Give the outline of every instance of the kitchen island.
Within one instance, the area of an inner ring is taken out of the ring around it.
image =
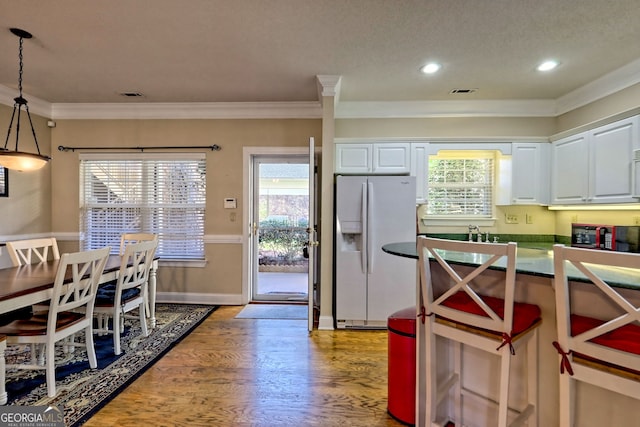
[[[541,308],[542,323],[539,333],[539,352],[538,356],[539,370],[538,384],[539,396],[539,426],[559,426],[558,415],[558,381],[560,372],[558,355],[552,344],[556,339],[555,295],[553,289],[554,274],[552,245],[544,244],[536,247],[519,247],[516,264],[516,300],[536,304]],[[637,400],[582,383],[577,385],[578,389],[576,404],[576,425],[587,427],[598,427],[609,425],[640,426],[640,406]],[[496,361],[492,358],[469,349],[464,352],[463,361],[467,368],[463,380],[466,386],[484,395],[495,396],[495,387],[484,388],[484,384],[494,382],[499,368]],[[574,298],[577,302],[576,309],[579,313],[594,316],[613,308],[601,303],[591,284],[587,282],[582,274],[572,268],[569,273],[571,281],[582,282]],[[597,272],[615,283],[619,292],[632,301],[637,308],[640,304],[640,274],[636,271],[604,267]],[[418,388],[417,403],[418,409],[416,425],[424,425],[424,403],[420,397],[424,395],[424,347],[424,329],[418,320],[417,325],[417,362]],[[469,405],[474,417],[465,420],[465,425],[488,425],[486,420],[493,419],[493,408],[487,408],[484,402],[475,400],[473,396],[469,396]],[[485,256],[452,252],[443,254],[448,261],[458,265],[462,270],[471,269],[485,261]],[[389,254],[414,259],[418,258],[415,241],[384,244],[383,251]],[[515,374],[510,397],[510,406],[519,407],[524,403],[522,394],[518,391],[521,384],[518,378],[524,378],[523,366],[514,359]],[[504,270],[504,266],[497,263],[481,275],[475,283],[481,285],[492,281],[492,272]],[[447,357],[448,347],[444,340],[441,345],[443,353],[441,357]],[[422,299],[420,286],[417,286],[417,301]]]

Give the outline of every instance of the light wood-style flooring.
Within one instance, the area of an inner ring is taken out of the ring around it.
[[[304,426],[340,427],[347,426],[403,426],[387,414],[387,331],[316,331],[308,333],[305,320],[263,319],[234,319],[242,307],[222,306],[179,344],[88,421],[84,426],[253,426],[257,427]]]

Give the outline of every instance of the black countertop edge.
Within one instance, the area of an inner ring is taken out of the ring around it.
[[[519,244],[516,263],[516,273],[553,279],[555,277],[554,273],[552,245],[548,248],[536,247],[530,248]],[[598,266],[593,269],[614,287],[640,290],[640,278],[639,273]],[[417,260],[416,242],[396,242],[383,245],[382,250],[389,254]],[[454,264],[475,267],[481,264],[479,263],[462,259],[460,252],[443,255],[446,260]],[[567,265],[569,280],[588,283],[593,283],[574,267]],[[506,267],[498,265],[491,265],[490,269],[504,271]]]

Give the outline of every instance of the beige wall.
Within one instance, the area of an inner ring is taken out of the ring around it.
[[[0,198],[0,235],[5,237],[51,233],[64,236],[75,236],[78,232],[78,153],[58,152],[57,146],[119,147],[153,145],[222,145],[220,152],[207,151],[208,189],[206,235],[242,235],[243,180],[242,149],[246,146],[268,146],[289,147],[306,145],[309,136],[314,136],[317,145],[321,145],[323,129],[322,120],[59,120],[55,129],[48,129],[45,118],[34,116],[36,129],[42,152],[53,156],[51,164],[41,171],[33,173],[10,172],[10,198]],[[417,119],[337,119],[331,129],[336,138],[414,137],[451,138],[543,138],[626,112],[633,112],[640,107],[640,84],[555,118],[439,118]],[[206,248],[208,263],[205,268],[160,268],[159,292],[182,292],[214,294],[241,294],[242,262],[242,249],[240,244],[208,244]],[[496,233],[558,234],[569,235],[568,225],[576,216],[580,222],[632,223],[640,212],[578,211],[552,212],[543,207],[498,207]],[[504,224],[504,213],[531,214],[534,219],[533,224]],[[222,199],[226,197],[235,197],[238,201],[236,221],[231,221],[228,210],[222,208]],[[331,186],[323,189],[324,204],[321,209],[325,217],[331,212]],[[0,105],[0,123],[9,123],[11,107]],[[62,251],[77,250],[77,240],[60,241]],[[31,149],[31,140],[29,135],[21,141],[20,148]],[[323,264],[322,275],[330,276],[330,265]],[[331,218],[324,218],[325,232],[330,230]],[[332,156],[333,149],[325,146],[322,153]],[[325,292],[321,300],[326,304],[331,293]],[[324,171],[332,171],[332,166],[326,161]],[[323,243],[330,243],[331,237],[323,236]],[[324,306],[323,315],[330,315]],[[324,181],[333,182],[328,175]],[[326,138],[325,145],[334,139]]]
[[[306,146],[310,136],[315,136],[316,144],[321,145],[321,120],[59,120],[52,134],[52,145],[91,147],[170,146],[189,145],[206,146],[217,144],[223,148],[219,151],[207,151],[207,213],[205,227],[205,235],[242,235],[243,189],[243,146],[272,146],[283,147]],[[203,268],[161,267],[159,271],[158,292],[167,292],[203,294],[226,294],[239,295],[242,291],[242,244],[215,243],[206,245],[207,266]],[[58,234],[79,232],[79,152],[61,152],[56,150],[53,154],[52,167],[53,200],[52,207],[52,231]],[[231,219],[230,211],[222,208],[224,197],[236,197],[238,202],[235,221]]]
[[[564,132],[581,126],[600,121],[605,118],[619,114],[629,112],[637,114],[640,107],[640,83],[623,90],[612,94],[601,99],[561,115],[557,117],[557,125],[554,133]]]
[[[9,198],[0,197],[0,237],[0,241],[16,236],[20,236],[51,233],[51,192],[50,173],[52,166],[49,164],[39,171],[27,172],[9,171]],[[47,126],[47,119],[33,114],[31,114],[41,154],[50,155],[50,130]],[[23,110],[21,120],[21,128],[18,149],[21,151],[37,153],[36,147],[26,115]],[[4,147],[4,143],[12,111],[11,107],[0,105],[0,132],[2,136],[0,147]],[[7,148],[13,150],[15,146],[15,134],[16,122],[14,121],[11,137]]]

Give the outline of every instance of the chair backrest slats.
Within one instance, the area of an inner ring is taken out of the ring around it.
[[[145,285],[149,278],[149,274],[150,270],[158,243],[156,239],[152,239],[126,245],[122,258],[116,286],[116,291],[114,304],[117,306],[121,303],[122,292],[127,289],[139,287],[143,296],[146,291]]]
[[[157,234],[149,233],[124,233],[121,235],[121,239],[119,253],[121,256],[124,254],[126,246],[131,243],[136,243],[144,241],[157,240],[158,238]]]
[[[489,330],[511,333],[513,320],[515,273],[515,264],[517,245],[513,243],[482,243],[439,239],[419,236],[417,240],[417,249],[419,257],[420,278],[424,299],[423,303],[428,314],[434,314],[458,322],[469,324]],[[491,289],[498,297],[504,299],[503,317],[487,304],[483,295],[479,292],[475,282],[490,266],[498,266],[504,273],[504,279],[495,282],[501,289]],[[476,314],[457,309],[446,304],[448,299],[461,292],[478,306],[480,312]],[[468,263],[464,268],[446,261],[445,253],[459,257],[463,264],[467,259]],[[433,270],[432,262],[440,266],[443,273],[436,274]]]
[[[558,342],[564,352],[580,353],[616,365],[640,371],[640,355],[610,347],[604,344],[610,335],[630,327],[634,329],[636,337],[640,327],[640,299],[632,296],[633,292],[629,293],[612,283],[613,274],[607,277],[607,271],[618,269],[619,273],[629,277],[635,277],[640,284],[640,254],[592,250],[561,245],[554,245],[554,284],[556,300]],[[589,298],[589,312],[580,312],[576,303],[579,298]],[[584,277],[579,280],[570,280],[570,277],[580,276],[580,272]],[[582,325],[577,328],[578,322]]]
[[[6,246],[13,265],[17,266],[29,264],[37,262],[45,262],[49,260],[49,251],[51,251],[51,259],[55,260],[60,259],[59,249],[55,238],[39,238],[37,239],[30,239],[7,242]]]
[[[71,253],[66,253],[61,256],[54,283],[53,292],[50,304],[48,323],[49,330],[55,330],[56,321],[59,313],[84,308],[84,319],[91,319],[98,285],[110,252],[110,246],[100,249]]]

